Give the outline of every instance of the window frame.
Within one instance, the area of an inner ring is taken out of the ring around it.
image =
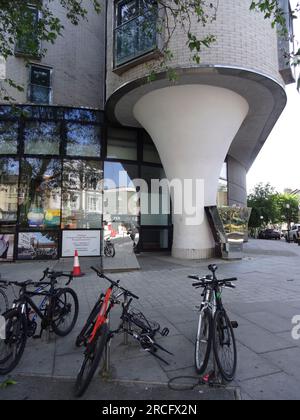
[[[30,63],[29,66],[28,88],[28,101],[32,104],[40,105],[44,106],[51,105],[53,100],[53,68],[49,66],[39,65],[41,64]],[[33,86],[46,88],[46,86],[40,85],[39,85],[32,83],[32,72],[34,68],[49,71],[49,87],[47,87],[49,96],[49,102],[45,103],[38,102],[34,102],[32,99],[33,90],[32,88]]]
[[[37,52],[36,54],[28,52],[25,51],[20,48],[18,48],[18,45],[20,41],[16,39],[15,43],[14,52],[15,56],[26,57],[31,57],[35,59],[40,60],[42,57],[41,53],[42,47],[41,42],[39,39],[37,43],[38,44],[37,48]],[[27,4],[27,8],[36,12],[35,15],[37,25],[42,16],[41,12],[36,5],[30,2],[28,3]]]

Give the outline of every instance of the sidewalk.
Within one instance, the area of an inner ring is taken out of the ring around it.
[[[223,300],[230,313],[231,319],[239,322],[239,328],[236,332],[238,343],[239,364],[235,386],[241,389],[243,399],[300,399],[300,341],[294,341],[291,336],[292,318],[300,313],[300,269],[299,265],[300,247],[283,242],[261,241],[251,241],[246,247],[245,259],[236,262],[217,261],[219,266],[218,275],[222,277],[238,276],[239,280],[235,291],[224,290]],[[132,383],[141,382],[159,385],[166,384],[170,378],[177,376],[195,375],[193,366],[194,342],[197,326],[198,313],[194,308],[199,303],[200,295],[191,286],[191,281],[186,278],[188,274],[207,274],[208,261],[180,261],[168,256],[151,254],[138,257],[141,270],[130,273],[112,274],[113,279],[120,278],[123,285],[141,297],[136,307],[143,309],[146,315],[170,330],[170,336],[159,339],[163,345],[174,353],[174,357],[166,356],[169,366],[143,352],[134,343],[124,347],[123,337],[119,337],[112,343],[111,370],[111,379]],[[106,285],[86,269],[87,276],[73,281],[73,286],[80,298],[81,307],[79,321],[73,333],[65,339],[51,338],[51,342],[30,340],[21,363],[11,376],[20,377],[19,375],[43,377],[61,381],[67,388],[68,380],[74,380],[82,358],[82,350],[77,350],[74,346],[74,340],[93,305],[101,287]],[[37,279],[43,268],[49,264],[42,263],[23,263],[25,264],[1,265],[0,270],[3,277],[19,280],[24,279],[23,275],[26,270],[26,277]],[[218,399],[228,399],[228,393],[224,390],[219,390]],[[93,386],[103,386],[98,375]],[[117,324],[118,313],[111,320],[113,326]],[[14,395],[13,387],[8,392]],[[49,386],[49,397],[53,396]],[[197,392],[194,399],[202,395]],[[118,395],[129,395],[125,392]],[[211,398],[204,394],[206,399]]]

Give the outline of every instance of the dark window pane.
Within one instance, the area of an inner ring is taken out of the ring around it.
[[[66,160],[63,166],[63,186],[62,201],[63,205],[62,222],[62,228],[67,229],[97,229],[102,227],[102,207],[103,175],[102,164],[100,161]]]
[[[130,130],[116,129],[108,129],[107,152],[107,157],[110,158],[116,159],[137,160],[137,135],[136,131]]]
[[[71,156],[79,156],[100,157],[101,151],[101,131],[100,127],[96,126],[89,125],[71,124],[67,124],[67,154]]]
[[[49,104],[50,102],[50,88],[44,87],[31,84],[31,96],[30,101],[33,103],[45,104]]]
[[[35,159],[29,158],[22,160],[21,165],[20,194],[20,223],[22,227],[45,229],[48,228],[59,228],[60,224],[61,192],[61,161],[53,159]]]
[[[166,226],[169,224],[170,205],[170,196],[167,183],[165,185],[165,189],[162,188],[155,190],[152,189],[152,180],[160,181],[166,179],[165,173],[163,169],[149,166],[142,166],[142,179],[146,181],[148,186],[148,192],[141,192],[141,225]]]
[[[118,16],[118,25],[120,25],[126,22],[134,17],[138,12],[138,1],[136,0],[125,0],[127,1],[122,1],[118,3],[118,8],[117,12]]]
[[[147,251],[160,250],[169,248],[169,230],[167,229],[142,229],[142,250]]]
[[[37,35],[37,27],[39,19],[39,15],[38,10],[34,7],[28,7],[27,11],[24,16],[23,32],[21,36],[17,40],[15,49],[15,53],[22,54],[33,56],[39,56],[40,50],[40,44]]]
[[[18,240],[18,260],[50,260],[58,258],[59,232],[20,232]]]
[[[155,163],[161,164],[160,156],[159,155],[155,145],[150,137],[147,133],[145,133],[143,143],[143,160],[144,162]]]
[[[33,122],[31,123],[27,123],[24,132],[24,150],[26,154],[49,155],[58,155],[60,151],[60,124],[50,122],[46,123]]]
[[[18,123],[7,121],[0,121],[0,154],[16,154],[17,152],[18,138]]]
[[[31,83],[37,85],[46,87],[50,87],[50,70],[39,67],[33,67],[32,65],[31,70]]]
[[[19,167],[19,161],[12,159],[1,158],[0,161],[0,223],[2,224],[6,222],[16,222],[17,220],[18,191]]]

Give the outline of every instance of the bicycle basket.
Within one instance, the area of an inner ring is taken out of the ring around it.
[[[149,333],[147,334],[153,335],[160,330],[160,326],[157,322],[148,320],[142,312],[132,307],[128,314],[129,316],[129,321],[131,325],[131,327],[137,327],[144,332]]]

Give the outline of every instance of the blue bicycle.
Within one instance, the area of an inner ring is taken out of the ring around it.
[[[20,288],[19,296],[14,302],[11,309],[3,314],[5,321],[5,339],[0,341],[0,375],[5,375],[11,372],[19,363],[24,352],[28,338],[41,338],[44,330],[48,329],[61,337],[65,337],[72,331],[76,324],[78,318],[79,308],[78,298],[75,292],[71,289],[66,287],[73,281],[73,275],[69,273],[50,271],[48,269],[44,271],[44,277],[38,282],[33,282],[30,280],[23,282],[12,282],[0,281],[0,284],[7,286],[15,286]],[[69,279],[65,288],[57,288],[57,279],[65,276]],[[39,317],[41,321],[41,327],[40,334],[36,335],[38,325],[37,321]],[[35,297],[42,297],[41,303],[37,306],[33,300]],[[31,287],[35,288],[35,290],[27,290]]]

